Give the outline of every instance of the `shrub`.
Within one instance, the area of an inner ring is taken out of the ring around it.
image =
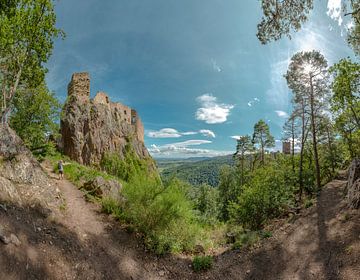
[[[203,184],[197,187],[191,187],[189,193],[191,201],[193,201],[195,210],[197,210],[200,223],[207,225],[213,226],[219,223],[218,218],[220,214],[219,192],[218,189],[205,184]]]
[[[268,165],[255,171],[251,180],[244,188],[243,192],[239,195],[237,201],[233,202],[229,205],[229,210],[231,221],[235,223],[239,223],[252,230],[260,229],[268,219],[279,216],[293,200],[293,188],[287,184],[286,175],[285,177],[286,170],[279,169],[279,167],[275,165]]]
[[[193,270],[196,272],[204,271],[209,269],[212,267],[213,261],[213,257],[211,256],[195,256],[193,259],[192,264]]]
[[[137,156],[130,143],[127,143],[125,147],[124,155],[123,159],[118,153],[109,153],[105,154],[100,164],[101,168],[108,173],[128,182],[137,177],[145,176],[160,177],[155,172],[149,169],[151,159],[141,159]]]
[[[201,229],[196,222],[194,213],[190,202],[187,198],[184,188],[179,181],[175,180],[171,182],[167,186],[161,185],[157,180],[141,177],[133,180],[124,186],[123,193],[125,200],[123,208],[123,213],[125,220],[133,225],[139,231],[144,234],[145,243],[148,248],[161,255],[167,252],[171,252],[190,251],[202,237]]]

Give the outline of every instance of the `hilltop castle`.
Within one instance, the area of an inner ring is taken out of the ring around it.
[[[94,98],[90,100],[90,78],[88,73],[84,72],[80,73],[74,73],[68,87],[68,98],[63,108],[61,122],[62,146],[64,153],[72,159],[84,164],[93,165],[98,165],[105,153],[110,152],[116,152],[123,156],[126,143],[130,143],[134,149],[139,158],[145,158],[150,157],[148,152],[144,145],[144,128],[139,116],[135,110],[125,105],[115,102],[111,102],[107,94],[103,92],[98,92]]]

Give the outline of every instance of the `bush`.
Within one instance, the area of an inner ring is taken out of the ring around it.
[[[189,196],[192,202],[193,200],[195,210],[197,210],[200,223],[207,225],[213,226],[219,223],[218,218],[220,214],[219,193],[218,189],[205,184],[200,185],[202,186],[195,187],[191,187]]]
[[[127,143],[125,147],[124,158],[122,158],[119,154],[113,153],[109,153],[105,154],[100,164],[101,168],[108,173],[128,182],[137,177],[147,176],[156,177],[160,177],[153,171],[148,168],[151,164],[149,161],[152,159],[139,159],[139,158],[134,151],[130,143]]]
[[[245,227],[253,230],[260,229],[268,219],[278,216],[283,213],[287,206],[293,202],[293,187],[289,185],[286,179],[286,170],[280,168],[274,164],[257,169],[256,171],[255,171],[251,180],[244,188],[243,192],[239,195],[237,201],[233,202],[229,205],[229,210],[231,221],[235,223],[240,223]]]
[[[148,247],[159,255],[169,252],[191,251],[199,240],[202,238],[202,231],[200,227],[196,222],[195,216],[190,201],[187,199],[184,187],[179,181],[175,180],[164,186],[154,179],[147,179],[144,177],[134,179],[129,183],[124,185],[123,194],[125,198],[125,202],[122,210],[125,220],[133,225],[139,231],[144,235],[145,243]]]
[[[213,257],[211,256],[195,256],[192,263],[193,270],[196,272],[204,271],[209,269],[212,267],[213,261]]]

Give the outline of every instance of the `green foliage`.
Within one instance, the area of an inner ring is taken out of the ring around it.
[[[293,195],[294,191],[289,181],[287,174],[288,170],[283,170],[284,166],[279,166],[275,164],[271,164],[260,168],[255,171],[252,178],[248,184],[244,186],[243,192],[238,196],[237,201],[231,202],[229,206],[229,211],[231,222],[242,224],[244,227],[252,229],[259,229],[270,219],[281,215],[286,209],[286,208],[294,202]]]
[[[220,210],[220,216],[223,221],[227,221],[229,218],[229,213],[228,208],[231,203],[235,201],[242,190],[242,188],[239,184],[239,180],[237,175],[236,168],[224,165],[220,172],[220,180],[218,188],[219,189],[220,205],[221,209]]]
[[[143,177],[139,177],[133,179],[130,183],[126,184],[123,190],[123,194],[125,198],[125,202],[122,208],[124,219],[131,224],[140,232],[144,235],[145,243],[148,247],[158,254],[163,254],[167,252],[174,252],[187,251],[191,250],[202,237],[201,229],[196,222],[196,218],[190,202],[186,196],[187,191],[186,186],[182,185],[180,181],[174,180],[165,186],[160,184],[157,180]]]
[[[139,158],[134,151],[130,143],[127,143],[124,154],[124,159],[119,154],[113,153],[107,153],[103,158],[100,164],[101,168],[108,173],[118,177],[119,178],[126,181],[130,181],[134,178],[144,176],[156,176],[155,172],[150,172],[149,167],[150,163],[145,159],[139,159]]]
[[[102,211],[107,214],[112,214],[115,218],[120,219],[123,217],[123,212],[122,214],[121,208],[119,202],[114,199],[110,197],[103,197],[101,200]]]
[[[65,177],[79,188],[81,188],[84,182],[87,182],[92,180],[99,176],[107,180],[119,180],[119,178],[113,176],[101,171],[91,167],[82,165],[76,162],[72,161],[68,158],[58,153],[58,154],[47,156],[46,159],[50,160],[53,166],[53,169],[56,173],[58,170],[58,164],[59,160],[64,160],[64,173]],[[120,183],[124,183],[121,181],[120,179]]]
[[[35,88],[43,82],[46,69],[43,64],[48,60],[53,48],[53,39],[64,33],[55,27],[56,17],[52,0],[17,0],[16,2],[8,1],[4,7],[0,11],[0,79],[2,91],[2,100],[1,114],[4,121],[7,121],[6,117],[10,110],[9,105],[16,94],[22,94],[17,92],[18,86],[21,85],[31,88]]]
[[[211,268],[213,264],[213,257],[211,256],[195,256],[193,259],[192,263],[192,267],[195,272],[205,271]]]
[[[256,231],[243,231],[235,237],[235,241],[232,247],[234,248],[232,249],[238,249],[246,247],[252,246],[257,243],[260,239],[259,233]]]
[[[165,181],[175,177],[187,182],[193,185],[198,186],[202,184],[207,184],[213,187],[218,186],[219,182],[220,171],[221,167],[225,164],[230,165],[234,165],[234,160],[229,156],[222,156],[209,159],[200,160],[195,162],[191,161],[177,161],[168,163],[163,161],[158,161],[159,166],[161,171],[161,176]]]
[[[58,101],[54,96],[54,94],[50,92],[44,84],[43,84],[35,89],[21,91],[21,94],[16,95],[13,101],[13,105],[15,109],[10,119],[10,125],[22,139],[27,147],[35,154],[39,155],[54,154],[55,150],[55,144],[48,139],[51,134],[54,138],[57,138],[59,128],[56,122],[59,117],[60,105]]]
[[[270,130],[268,125],[266,124],[264,120],[259,120],[254,126],[254,131],[252,139],[252,142],[260,147],[261,161],[263,164],[264,162],[265,153],[264,149],[266,148],[270,148],[275,146],[275,142],[274,137],[270,134]]]
[[[198,187],[192,187],[190,191],[190,200],[194,203],[194,207],[199,213],[199,220],[202,224],[209,225],[215,225],[218,223],[218,219],[220,212],[219,196],[219,192],[217,188],[212,187],[205,184]]]
[[[360,110],[360,98],[359,94],[360,86],[360,64],[353,62],[349,59],[343,59],[331,67],[330,71],[334,77],[332,85],[333,95],[331,99],[331,108],[336,117],[336,127],[347,145],[347,147],[352,158],[360,156]]]
[[[294,31],[298,31],[301,27],[301,26],[307,19],[309,13],[313,7],[313,0],[290,0],[278,1],[262,0],[261,3],[262,4],[263,16],[261,22],[257,25],[258,30],[257,35],[258,38],[262,44],[266,44],[272,40],[276,41],[283,37],[284,35],[290,37],[290,32],[294,30]]]

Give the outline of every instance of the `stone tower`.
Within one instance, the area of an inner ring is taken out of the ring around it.
[[[69,97],[71,95],[79,97],[84,97],[89,98],[90,96],[90,78],[89,73],[85,72],[80,72],[82,73],[74,73],[70,82],[68,85],[68,93]]]

